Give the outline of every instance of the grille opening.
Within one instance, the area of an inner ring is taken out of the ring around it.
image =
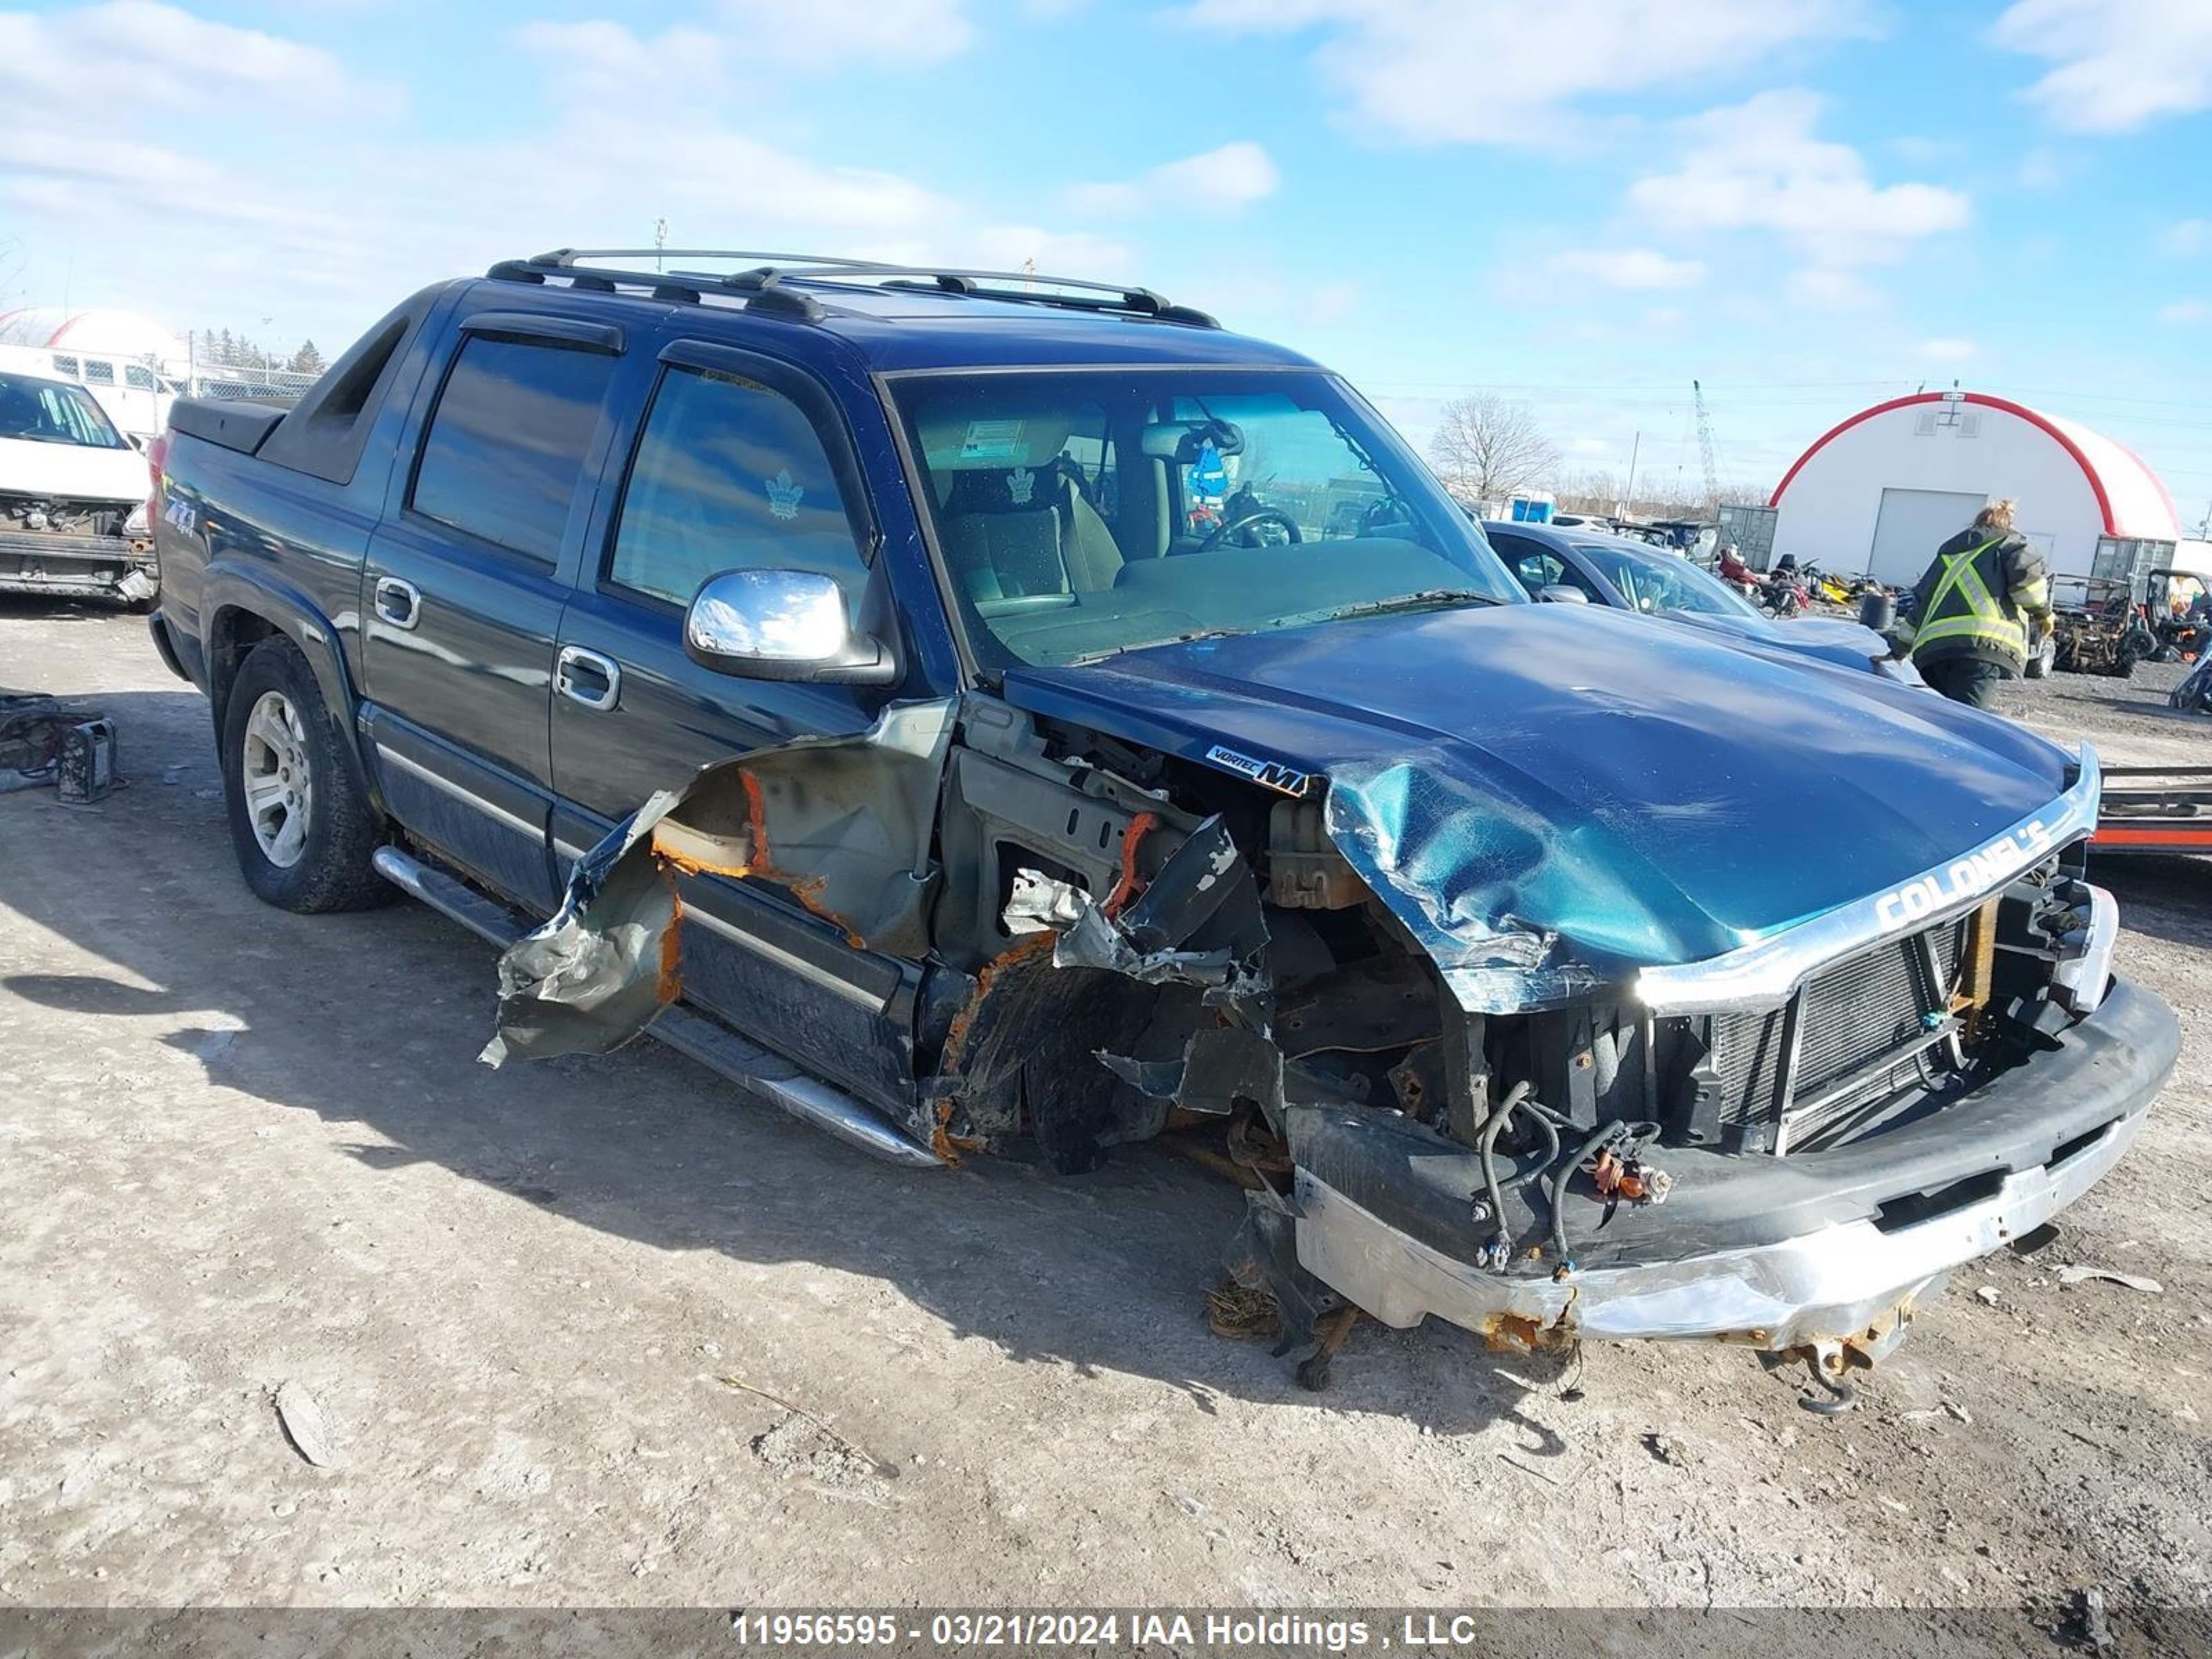
[[[1877,1231],[1887,1233],[1902,1230],[1941,1217],[1998,1194],[2007,1176],[2004,1170],[1992,1170],[1956,1182],[1930,1193],[1909,1194],[1880,1205],[1873,1222]]]
[[[1909,1067],[1913,1045],[1927,1046],[1929,1016],[1947,1012],[1963,948],[1964,921],[1941,924],[1923,935],[1891,940],[1825,971],[1800,991],[1793,1066],[1786,1010],[1772,1009],[1717,1015],[1705,1023],[1702,1038],[1707,1061],[1690,1081],[1698,1096],[1689,1110],[1678,1113],[1678,1139],[1693,1143],[1711,1139],[1735,1148],[1754,1145],[1771,1136],[1787,1066],[1791,1103],[1814,1102],[1854,1077],[1863,1077],[1865,1086],[1829,1103],[1818,1121],[1799,1125],[1802,1134],[1816,1133],[1839,1115],[1848,1115],[1883,1094],[1905,1093],[1912,1085],[1909,1076],[1887,1089],[1881,1062],[1890,1057]],[[1698,1121],[1698,1106],[1711,1115],[1710,1127]],[[1920,939],[1924,937],[1933,964],[1923,958]]]

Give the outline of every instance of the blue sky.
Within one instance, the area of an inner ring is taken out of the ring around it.
[[[1443,398],[1486,389],[1529,400],[1571,465],[1624,471],[1637,434],[1646,479],[1695,477],[1687,383],[1705,380],[1724,475],[1766,485],[1832,421],[1878,398],[1956,380],[2066,412],[2129,442],[2161,471],[2191,525],[2212,504],[2212,0],[2019,0],[2017,4],[1796,0],[683,0],[645,9],[598,0],[119,1],[0,12],[0,303],[114,304],[331,351],[415,285],[560,243],[646,243],[664,216],[673,242],[981,261],[1141,282],[1344,369],[1419,442]]]

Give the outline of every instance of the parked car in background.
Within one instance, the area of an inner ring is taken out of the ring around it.
[[[1832,617],[1802,617],[1783,621],[1769,617],[1710,572],[1686,557],[1631,538],[1490,520],[1483,528],[1531,598],[1544,597],[1546,590],[1570,589],[1591,604],[1661,617],[1760,646],[1779,648],[1847,667],[1867,669],[1914,684],[1923,684],[1908,659],[1893,659],[1883,636],[1855,622]]]
[[[0,371],[0,589],[70,597],[108,597],[142,605],[151,602],[159,590],[154,550],[147,524],[149,474],[148,459],[130,444],[89,393],[80,385]]]

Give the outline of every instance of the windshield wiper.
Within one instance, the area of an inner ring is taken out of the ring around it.
[[[1115,646],[1110,648],[1071,659],[1068,665],[1082,665],[1131,653],[1167,646],[1237,635],[1253,631],[1246,629],[1218,628],[1195,630]]]
[[[1377,600],[1365,601],[1320,611],[1294,620],[1290,625],[1348,619],[1463,603],[1492,606],[1504,602],[1493,596],[1468,590],[1451,589],[1431,589]]]

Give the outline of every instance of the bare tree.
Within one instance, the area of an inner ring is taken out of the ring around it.
[[[1619,510],[1625,496],[1620,476],[1607,470],[1586,470],[1577,473],[1564,475],[1552,486],[1559,506],[1564,511],[1582,514],[1610,515]]]
[[[1559,467],[1559,455],[1542,431],[1530,405],[1486,394],[1475,394],[1451,400],[1444,405],[1428,453],[1433,465],[1453,493],[1468,503],[1494,500],[1545,482]]]

